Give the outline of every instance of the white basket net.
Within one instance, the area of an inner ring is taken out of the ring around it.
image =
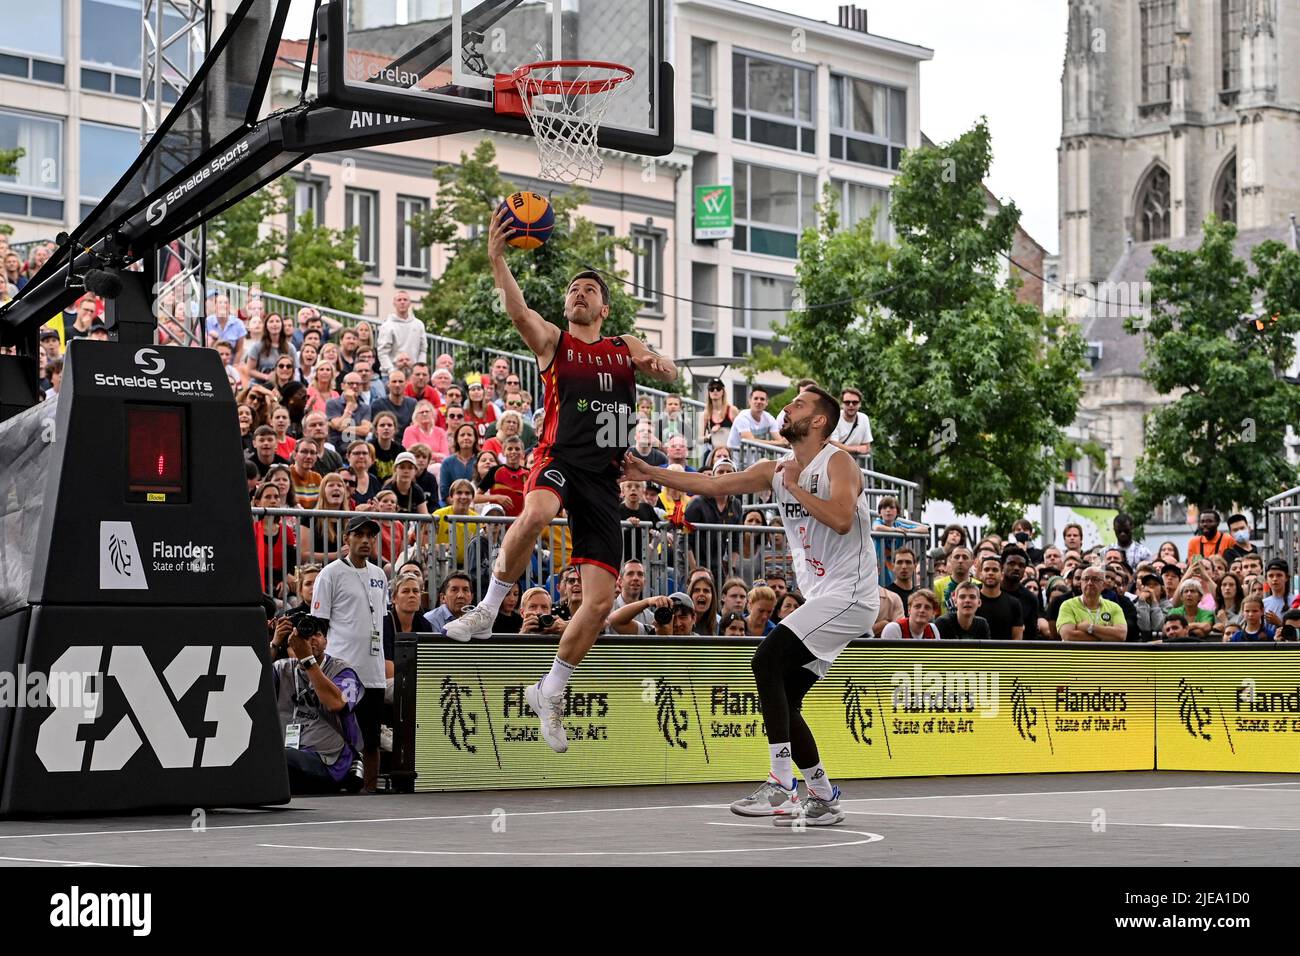
[[[609,64],[586,63],[529,68],[515,77],[524,112],[533,130],[539,153],[541,178],[563,183],[594,182],[604,168],[597,144],[599,128],[616,92],[632,73],[630,68]]]

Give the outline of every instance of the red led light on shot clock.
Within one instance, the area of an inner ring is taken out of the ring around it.
[[[184,458],[183,451],[185,410],[178,406],[127,406],[126,435],[128,450],[128,491],[135,493],[181,493],[184,488]]]

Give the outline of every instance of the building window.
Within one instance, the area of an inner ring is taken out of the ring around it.
[[[121,176],[140,153],[139,131],[132,128],[111,126],[82,122],[79,129],[80,135],[79,159],[81,209],[84,217],[103,198],[111,192]]]
[[[62,4],[57,0],[32,4],[24,0],[0,0],[0,70],[0,76],[5,76],[63,85],[65,78],[63,35]],[[139,29],[137,17],[136,35],[138,39]]]
[[[1170,238],[1170,178],[1168,172],[1162,167],[1157,166],[1149,174],[1139,194],[1137,206],[1137,219],[1138,241],[1150,241]]]
[[[717,267],[709,264],[692,263],[692,289],[691,354],[695,356],[716,355],[717,281]]]
[[[16,161],[16,174],[0,176],[0,214],[21,216],[60,221],[64,219],[63,184],[61,173],[63,167],[62,144],[62,121],[0,110],[0,151],[23,150],[23,155]]]
[[[636,254],[633,263],[633,282],[632,293],[642,304],[645,311],[662,312],[662,269],[664,232],[642,227],[632,227],[631,237]]]
[[[1240,81],[1240,53],[1244,0],[1220,0],[1221,42],[1221,91],[1229,92],[1238,90]]]
[[[869,219],[875,213],[873,236],[877,241],[892,242],[894,238],[893,228],[889,218],[890,200],[890,191],[886,188],[845,181],[834,180],[833,185],[840,197],[840,214],[842,227],[848,229],[856,227],[859,222]]]
[[[1216,185],[1213,204],[1215,213],[1221,221],[1237,223],[1237,165],[1235,154],[1223,170]]]
[[[803,229],[815,225],[816,176],[737,162],[734,166],[735,249],[796,259],[798,239]]]
[[[740,53],[733,53],[733,138],[812,154],[815,150],[814,105],[814,70]]]
[[[397,196],[397,278],[427,283],[430,278],[430,264],[429,247],[420,244],[418,234],[409,221],[414,217],[428,212],[429,204],[427,199],[415,197]]]
[[[82,25],[81,68],[81,87],[87,91],[139,98],[141,94],[141,0],[81,0]],[[175,63],[185,64],[186,44],[182,41],[169,46],[167,53]],[[184,20],[173,13],[164,17],[164,30],[172,35],[184,26]]]
[[[716,43],[696,37],[692,37],[691,46],[692,65],[691,84],[691,126],[693,130],[709,133],[715,132],[714,94],[713,74]]]
[[[354,245],[355,256],[365,266],[367,278],[378,279],[378,209],[377,194],[370,191],[355,189],[347,189],[345,197],[345,230],[357,229]]]
[[[313,225],[322,225],[324,218],[324,195],[325,181],[316,178],[304,179],[291,176],[294,188],[292,213],[290,221],[290,230],[294,228],[301,217],[309,211],[312,215]]]
[[[1166,105],[1171,99],[1171,69],[1174,39],[1174,0],[1140,0],[1141,70],[1141,105]]]
[[[756,347],[769,346],[775,355],[784,350],[788,341],[774,337],[772,329],[773,323],[783,321],[792,304],[795,279],[736,270],[733,274],[733,355],[742,356],[751,354]]]
[[[831,119],[830,152],[832,158],[860,164],[895,170],[899,168],[906,143],[907,119],[907,98],[904,90],[846,76],[831,76]]]
[[[595,233],[598,239],[612,239],[616,236],[615,227],[602,224],[594,224]],[[615,252],[616,248],[612,243],[606,247],[605,252],[606,267],[612,270],[615,265]]]

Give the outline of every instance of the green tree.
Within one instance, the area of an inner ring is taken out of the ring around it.
[[[264,282],[268,291],[328,308],[357,313],[365,306],[362,285],[365,267],[355,256],[356,229],[341,231],[315,224],[313,212],[309,210],[301,215],[288,241],[283,270],[278,277]]]
[[[1250,265],[1234,255],[1235,225],[1211,218],[1205,222],[1200,248],[1182,252],[1158,246],[1146,277],[1151,284],[1151,316],[1125,319],[1126,330],[1143,335],[1147,353],[1143,368],[1148,381],[1158,393],[1178,398],[1152,412],[1147,422],[1145,451],[1137,464],[1133,491],[1127,496],[1127,506],[1139,519],[1168,497],[1182,496],[1199,506],[1226,512],[1242,506],[1258,514],[1264,499],[1295,484],[1296,470],[1286,461],[1285,436],[1287,426],[1300,420],[1300,388],[1282,378],[1295,356],[1295,335],[1300,332],[1300,255],[1279,242],[1269,240],[1253,248]]]
[[[12,176],[17,174],[17,162],[25,154],[25,150],[20,148],[12,150],[0,150],[0,175]],[[5,223],[0,223],[0,234],[11,235],[14,230],[11,224]]]
[[[960,511],[987,515],[997,523],[1009,523],[1061,473],[1061,463],[1073,450],[1062,430],[1073,421],[1081,391],[1084,345],[1076,329],[1063,318],[1016,301],[1016,282],[998,279],[1020,215],[1010,202],[990,214],[982,184],[991,163],[991,139],[984,120],[951,143],[908,151],[892,191],[891,214],[897,237],[894,247],[872,239],[872,221],[841,229],[834,195],[829,189],[818,209],[818,226],[801,237],[798,267],[799,299],[811,307],[791,313],[782,330],[792,344],[777,360],[792,376],[804,371],[834,390],[851,384],[864,392],[864,408],[872,417],[876,468],[917,482],[923,498],[946,498]]]
[[[259,271],[269,264],[281,260],[285,246],[284,233],[274,223],[291,208],[291,184],[285,177],[247,197],[210,221],[208,231],[207,268],[209,274],[219,280],[244,284],[255,281],[266,282],[266,275]]]
[[[460,165],[437,168],[438,198],[431,212],[411,221],[424,244],[440,243],[450,247],[452,255],[447,266],[415,311],[432,331],[464,339],[475,345],[513,351],[526,351],[502,304],[488,261],[486,243],[487,224],[503,198],[517,189],[501,176],[495,164],[495,149],[492,141],[483,140],[470,155],[462,153]],[[610,314],[602,329],[607,336],[634,332],[640,303],[625,290],[625,272],[616,271],[612,264],[615,248],[632,249],[629,239],[598,235],[594,224],[574,212],[589,197],[581,188],[550,197],[556,224],[548,241],[538,249],[509,251],[508,261],[528,305],[555,325],[562,325],[563,301],[571,275],[588,268],[600,270],[610,287]],[[463,226],[479,227],[475,238],[462,237]]]

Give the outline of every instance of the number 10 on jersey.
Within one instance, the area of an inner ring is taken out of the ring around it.
[[[612,392],[613,388],[613,380],[612,373],[604,372],[596,372],[599,390],[603,392]]]

